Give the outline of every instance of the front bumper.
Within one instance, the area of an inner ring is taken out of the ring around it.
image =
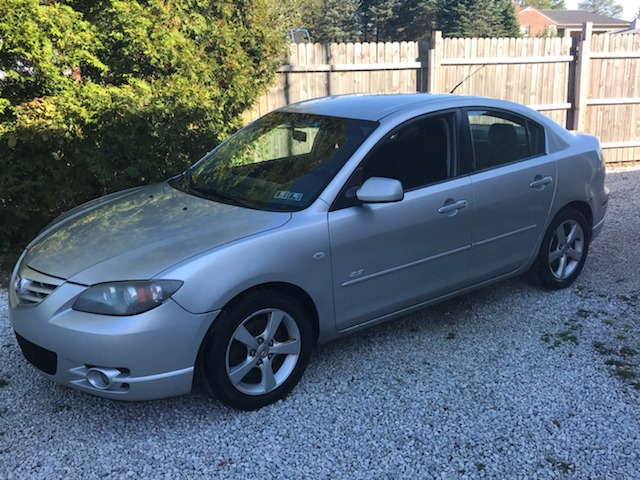
[[[171,300],[154,309],[134,316],[120,317],[90,314],[71,309],[76,298],[87,287],[65,283],[58,287],[38,305],[19,305],[12,288],[10,288],[10,318],[24,353],[28,360],[39,368],[43,375],[58,383],[95,395],[120,400],[150,400],[186,394],[191,390],[195,362],[202,340],[219,311],[198,315],[190,313]],[[98,388],[88,381],[87,374],[92,368],[113,373],[113,383],[106,389]]]

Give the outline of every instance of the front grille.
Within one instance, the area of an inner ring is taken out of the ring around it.
[[[19,269],[18,275],[13,286],[20,305],[35,305],[41,302],[60,285],[65,282],[64,280],[38,272],[26,266],[24,266]]]
[[[57,355],[56,353],[43,348],[27,340],[16,332],[15,335],[25,358],[37,368],[50,375],[55,375],[57,370]]]

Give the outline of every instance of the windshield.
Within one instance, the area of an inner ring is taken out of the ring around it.
[[[186,192],[219,201],[253,208],[276,211],[294,211],[304,209],[316,198],[347,160],[378,125],[376,122],[306,114],[274,112],[257,120],[220,145],[179,177],[171,181],[171,185]]]

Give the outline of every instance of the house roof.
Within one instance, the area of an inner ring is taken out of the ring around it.
[[[636,34],[640,33],[640,26],[638,20],[640,19],[636,18],[630,23],[629,28],[613,32],[611,33],[618,34]]]
[[[601,15],[591,13],[580,10],[564,10],[542,9],[538,11],[559,25],[557,26],[570,25],[581,25],[587,22],[592,22],[596,26],[615,26],[624,27],[628,26],[630,22]]]

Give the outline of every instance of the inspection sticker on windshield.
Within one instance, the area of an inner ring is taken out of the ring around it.
[[[277,191],[275,195],[274,194],[274,198],[279,199],[297,201],[297,202],[301,201],[302,197],[303,197],[303,193],[292,192],[288,191]]]

